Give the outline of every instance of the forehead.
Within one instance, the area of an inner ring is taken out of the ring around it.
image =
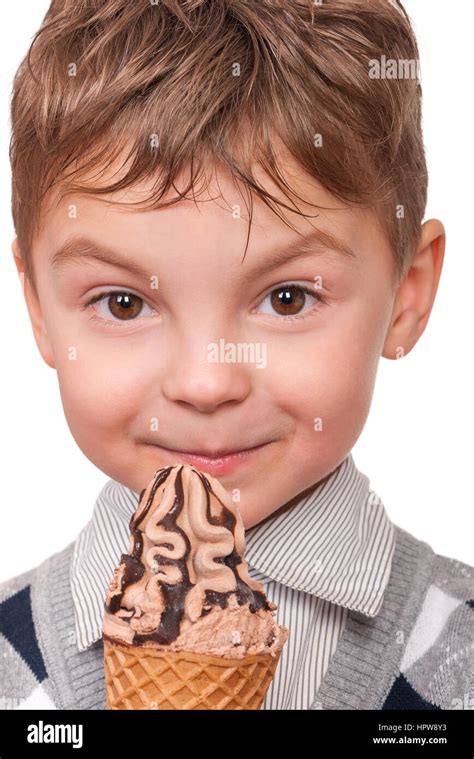
[[[150,241],[163,239],[181,248],[198,237],[208,237],[210,250],[214,241],[229,244],[233,241],[241,252],[247,241],[249,217],[248,207],[249,197],[242,183],[237,181],[224,166],[214,163],[209,168],[205,181],[186,197],[168,206],[152,211],[146,209],[157,178],[141,180],[122,190],[107,194],[69,193],[67,186],[59,185],[50,195],[45,205],[39,237],[39,247],[57,248],[74,234],[87,235],[106,240],[115,247],[132,240],[139,246]],[[376,247],[380,257],[386,247],[385,255],[390,258],[390,251],[374,210],[347,205],[338,200],[314,178],[305,173],[287,152],[281,151],[278,165],[290,189],[287,194],[257,165],[254,170],[255,179],[285,208],[275,206],[295,229],[296,233],[256,194],[252,194],[252,222],[249,246],[264,252],[276,244],[290,244],[300,233],[307,235],[315,230],[336,238],[344,246],[356,251],[364,258]],[[161,201],[168,202],[177,196],[176,190],[184,193],[189,183],[189,171],[182,171],[175,180],[175,189],[167,192]],[[100,187],[116,180],[125,169],[112,164],[101,174]]]

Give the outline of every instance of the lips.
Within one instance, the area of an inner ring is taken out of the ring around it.
[[[166,458],[170,458],[174,463],[181,461],[181,462],[190,464],[213,475],[223,475],[233,470],[238,466],[254,458],[261,452],[267,449],[273,441],[269,441],[246,449],[223,449],[219,451],[185,451],[173,449],[158,445],[154,445]]]
[[[188,450],[176,449],[166,446],[162,446],[173,452],[211,460],[217,460],[234,455],[235,455],[256,449],[266,444],[265,443],[255,445],[242,447],[243,448],[224,449],[216,451],[196,450]]]

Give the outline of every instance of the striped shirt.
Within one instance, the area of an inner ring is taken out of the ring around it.
[[[264,699],[262,709],[309,709],[315,698],[344,629],[349,608],[373,618],[380,609],[389,577],[395,543],[395,530],[379,497],[370,489],[368,477],[357,470],[351,452],[337,468],[290,508],[278,510],[275,515],[246,530],[246,558],[250,576],[263,584],[268,599],[277,604],[276,621],[290,630],[273,680]],[[82,652],[101,638],[105,593],[122,553],[127,553],[129,545],[129,521],[138,504],[139,494],[110,479],[98,496],[92,517],[75,542],[71,574],[71,583],[78,649]]]

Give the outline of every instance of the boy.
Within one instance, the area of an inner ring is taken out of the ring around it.
[[[135,0],[92,0],[86,3],[55,0],[16,77],[12,103],[13,212],[17,237],[12,245],[38,347],[45,362],[57,371],[64,409],[71,432],[85,455],[111,478],[98,497],[92,519],[70,547],[1,587],[2,694],[5,706],[105,709],[101,633],[104,593],[121,553],[127,551],[129,520],[141,491],[158,468],[182,462],[216,476],[229,491],[239,494],[250,570],[278,607],[277,621],[290,629],[290,636],[263,709],[472,709],[472,658],[473,568],[445,557],[392,523],[350,454],[368,415],[379,357],[398,359],[413,348],[426,327],[438,286],[445,248],[444,226],[434,219],[423,224],[427,179],[420,123],[421,93],[416,76],[382,76],[377,61],[417,61],[417,45],[402,5],[388,0],[343,0],[318,4],[305,0]]]

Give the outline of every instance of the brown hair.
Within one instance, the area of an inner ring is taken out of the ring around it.
[[[299,213],[287,191],[297,197],[283,178],[274,149],[276,135],[284,144],[295,160],[341,201],[375,208],[394,254],[396,280],[400,282],[415,251],[426,203],[427,175],[421,129],[421,88],[417,77],[369,76],[369,68],[384,57],[396,61],[418,61],[418,50],[409,19],[397,0],[237,0],[54,0],[14,79],[11,115],[12,212],[26,274],[35,288],[30,249],[39,225],[41,207],[46,193],[56,185],[61,192],[109,193],[150,177],[156,177],[148,207],[165,206],[189,195],[212,160],[222,163],[245,188],[252,208],[253,192],[287,223],[279,208]],[[125,150],[127,171],[116,181],[107,185],[78,182],[123,155]],[[290,200],[290,205],[280,202],[257,181],[252,170],[256,161]],[[190,168],[189,186],[166,203],[162,200],[180,171]],[[322,136],[318,147],[314,135]]]

